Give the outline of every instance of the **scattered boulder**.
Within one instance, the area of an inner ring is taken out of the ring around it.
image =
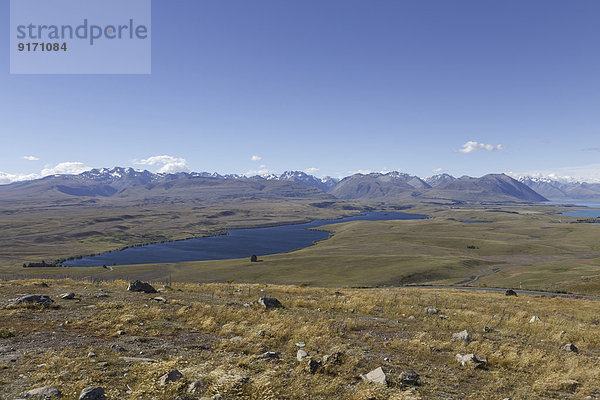
[[[137,280],[135,281],[130,283],[127,289],[129,291],[136,292],[153,293],[157,293],[157,292],[153,286],[146,282],[142,282],[142,281]]]
[[[159,378],[158,383],[162,386],[164,386],[171,382],[174,382],[182,378],[184,376],[177,370],[173,370],[163,375]]]
[[[103,388],[101,387],[87,387],[81,391],[79,398],[79,400],[106,400],[105,392]]]
[[[413,385],[418,385],[419,383],[420,376],[413,370],[402,371],[399,377],[399,379],[402,384]]]
[[[482,359],[477,358],[474,354],[466,354],[464,355],[460,354],[456,354],[455,359],[463,366],[468,366],[475,369],[478,368],[483,368],[486,362],[486,360],[482,358]]]
[[[28,294],[15,299],[9,300],[9,305],[32,304],[37,304],[45,306],[49,306],[54,301],[48,295]]]
[[[297,352],[297,360],[298,362],[302,362],[308,355],[308,353],[302,349],[299,349]]]
[[[66,300],[70,299],[74,299],[75,297],[75,293],[71,293],[73,292],[69,293],[64,293],[59,296],[62,299],[66,299]]]
[[[578,353],[578,349],[575,345],[571,343],[568,343],[560,347],[562,348],[560,349],[571,352]]]
[[[507,291],[506,289],[505,295],[508,296],[515,296],[516,298],[517,294],[514,290],[510,289],[508,289]]]
[[[25,392],[24,396],[28,398],[50,399],[55,398],[61,398],[62,396],[61,392],[54,386],[45,386],[39,388],[33,389]]]
[[[434,307],[427,307],[424,309],[425,313],[432,315],[435,314],[437,314],[441,311],[438,308]]]
[[[372,382],[386,386],[387,386],[387,378],[381,367],[378,367],[365,375],[361,375],[362,379],[368,382]]]
[[[529,321],[529,323],[541,323],[542,321],[536,316],[532,316],[532,317]]]
[[[458,340],[462,340],[466,342],[469,342],[470,337],[466,329],[462,331],[457,333],[452,334],[452,339],[453,341]]]
[[[262,305],[265,309],[280,308],[284,307],[283,306],[279,300],[275,298],[269,297],[262,297],[258,299],[258,304]]]

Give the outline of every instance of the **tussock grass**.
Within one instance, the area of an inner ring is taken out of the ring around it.
[[[0,337],[0,345],[16,349],[15,362],[6,361],[0,353],[0,397],[17,397],[24,389],[55,384],[67,398],[76,398],[83,386],[102,385],[111,399],[171,399],[184,395],[194,399],[219,393],[227,399],[386,399],[499,398],[538,399],[599,397],[597,383],[600,379],[600,335],[598,301],[534,296],[507,297],[500,293],[423,289],[338,289],[272,285],[176,283],[159,294],[168,300],[167,304],[154,302],[151,295],[125,292],[126,281],[95,283],[65,280],[49,282],[50,288],[38,288],[54,298],[56,307],[43,309],[0,307],[0,321],[15,337]],[[322,366],[314,375],[296,360],[297,342],[304,342],[307,353],[320,362],[325,355],[337,354],[340,361]],[[0,304],[31,287],[27,281],[0,282]],[[458,353],[487,358],[486,369],[477,370],[460,366],[453,358]],[[387,388],[363,381],[358,377],[381,365],[389,380]],[[286,308],[267,311],[255,303],[260,295],[277,297]],[[420,386],[402,385],[399,373],[413,369],[422,377]],[[185,378],[161,387],[157,378],[175,368],[182,372]],[[68,290],[75,292],[81,301],[58,300],[57,295]],[[452,333],[468,330],[471,341],[452,341]],[[156,363],[124,362],[123,356],[153,358]],[[199,393],[186,394],[189,383],[201,380]],[[277,352],[279,359],[271,360],[257,357],[268,351]],[[579,354],[559,349],[566,343],[576,344]],[[94,295],[100,288],[111,297],[99,300]],[[439,314],[427,314],[424,307],[438,307]],[[541,322],[530,323],[531,316],[537,316]],[[125,350],[117,352],[112,345],[120,345]]]

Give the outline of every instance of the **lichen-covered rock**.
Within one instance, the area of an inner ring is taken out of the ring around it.
[[[31,304],[39,304],[45,306],[49,305],[54,302],[48,295],[28,294],[15,299],[10,300],[9,303],[10,305]]]
[[[61,398],[62,394],[56,387],[52,386],[46,386],[30,390],[24,393],[25,398],[42,399],[50,399]]]
[[[136,292],[153,293],[157,293],[157,292],[153,286],[146,282],[142,282],[142,281],[137,280],[135,281],[130,283],[127,289],[129,291]]]
[[[263,297],[259,298],[258,303],[264,307],[265,309],[282,308],[283,306],[279,300],[275,298],[267,297]]]
[[[361,375],[362,379],[368,382],[372,382],[386,386],[387,386],[387,378],[382,368],[378,367],[365,375]]]

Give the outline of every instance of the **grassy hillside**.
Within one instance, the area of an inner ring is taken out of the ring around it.
[[[174,284],[157,295],[126,292],[126,282],[79,282],[66,280],[46,281],[48,288],[34,281],[0,281],[0,398],[18,398],[27,390],[49,385],[56,387],[68,399],[75,399],[85,386],[102,386],[111,399],[194,399],[221,394],[224,399],[503,399],[575,399],[598,398],[600,332],[597,309],[598,301],[530,296],[508,297],[501,293],[476,293],[457,290],[390,289],[334,289],[287,286],[230,284]],[[55,301],[51,306],[7,306],[8,300],[24,293],[47,294]],[[454,356],[470,353],[488,361],[482,368],[461,367]],[[363,381],[358,377],[380,366],[387,376],[387,386]],[[255,303],[261,294],[278,298],[286,308],[267,311]],[[307,370],[308,360],[296,360],[299,342],[317,364],[314,373]],[[162,386],[159,377],[177,368],[183,378]],[[418,384],[402,381],[401,372],[413,370],[420,376]],[[469,340],[452,340],[452,333],[468,330]],[[68,291],[77,294],[74,300],[62,300],[57,296]],[[559,348],[569,342],[578,347],[578,354]],[[439,313],[427,314],[426,307],[438,307]],[[188,386],[195,381],[197,390],[187,394]],[[166,302],[151,300],[160,295]],[[146,358],[146,362],[127,357]],[[277,356],[262,356],[271,351]],[[99,292],[109,297],[97,298]]]

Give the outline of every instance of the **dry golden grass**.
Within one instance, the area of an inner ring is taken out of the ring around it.
[[[0,282],[0,331],[14,334],[0,336],[0,398],[16,398],[25,390],[47,385],[57,386],[66,398],[76,398],[81,389],[92,384],[104,387],[112,399],[151,399],[198,398],[219,393],[226,399],[481,399],[510,397],[516,399],[580,399],[600,396],[600,337],[598,301],[534,296],[507,297],[500,293],[423,289],[331,289],[288,286],[233,284],[176,284],[159,294],[167,303],[152,301],[157,295],[126,292],[126,281],[100,282],[48,281],[50,288],[36,286],[34,281]],[[297,342],[306,342],[306,351],[317,361],[330,354],[339,354],[339,363],[327,363],[314,375],[296,360]],[[56,300],[51,307],[6,306],[7,300],[23,293],[49,294]],[[488,360],[485,370],[462,367],[453,359],[457,353],[473,353]],[[381,366],[390,381],[386,387],[360,380],[359,375]],[[266,311],[254,302],[262,295],[277,297],[286,308]],[[421,377],[420,385],[402,385],[398,376],[404,370],[415,370]],[[183,372],[183,379],[162,387],[157,378],[173,369]],[[466,329],[472,337],[469,343],[451,340],[452,333]],[[119,357],[151,357],[156,363],[127,363]],[[202,380],[200,393],[186,394],[189,383]],[[278,352],[278,360],[263,360],[256,357],[267,351]],[[578,354],[558,349],[566,343],[573,343],[580,349]],[[61,300],[57,295],[70,291],[77,293],[77,300]],[[436,306],[441,312],[429,316],[423,308]],[[101,290],[111,297],[100,299],[94,296]],[[528,323],[534,314],[542,322]],[[111,345],[123,346],[124,351],[115,351]],[[484,326],[494,327],[492,331],[484,333]]]

